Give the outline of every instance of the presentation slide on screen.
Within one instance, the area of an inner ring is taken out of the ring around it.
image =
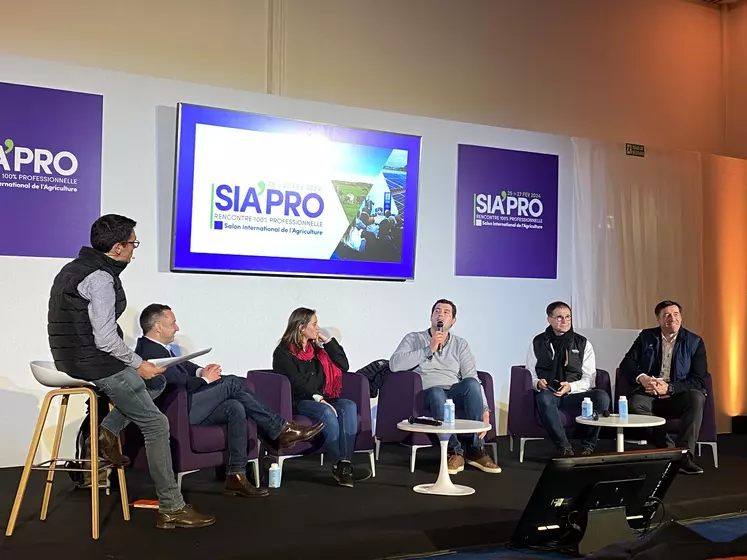
[[[181,109],[176,197],[174,269],[271,272],[372,277],[411,278],[413,273],[420,137],[345,128],[195,106],[183,105]]]

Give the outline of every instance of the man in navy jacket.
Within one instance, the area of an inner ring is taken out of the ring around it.
[[[700,474],[704,471],[692,460],[702,420],[705,401],[705,381],[708,371],[705,345],[701,337],[682,327],[681,307],[677,302],[667,300],[659,303],[655,309],[658,327],[642,330],[620,364],[620,370],[636,388],[630,399],[630,412],[634,414],[656,415],[669,419],[680,419],[677,441],[673,443],[664,426],[653,428],[653,443],[658,447],[681,447],[690,449],[690,455],[679,471],[684,474]]]
[[[269,494],[266,489],[257,489],[248,483],[245,473],[247,461],[247,418],[254,420],[267,439],[276,440],[280,448],[287,448],[316,436],[324,426],[323,422],[307,427],[285,420],[248,389],[245,378],[232,375],[222,375],[221,367],[216,363],[201,367],[188,361],[168,367],[164,373],[167,383],[185,385],[188,392],[189,421],[193,425],[227,425],[229,455],[226,470],[226,490],[233,495],[248,497],[263,497]],[[170,345],[179,329],[174,313],[167,305],[151,304],[144,309],[140,317],[140,325],[144,334],[138,341],[135,352],[145,360],[174,357]]]

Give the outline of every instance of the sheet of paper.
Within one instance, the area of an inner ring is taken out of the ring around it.
[[[159,367],[167,367],[188,361],[208,353],[212,350],[212,347],[205,349],[182,356],[173,357],[165,358],[160,358],[148,360],[155,365]]]

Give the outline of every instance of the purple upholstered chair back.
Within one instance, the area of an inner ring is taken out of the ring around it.
[[[162,395],[157,398],[155,402],[158,407],[167,417],[169,421],[171,449],[174,473],[178,474],[206,468],[224,466],[227,462],[227,433],[226,426],[195,426],[189,424],[188,399],[187,391],[183,384],[168,384]],[[132,423],[125,431],[125,453],[133,459],[133,467],[147,469],[148,465],[141,431]],[[257,461],[259,457],[259,444],[256,424],[249,419],[247,423],[248,439],[248,461]],[[253,390],[252,384],[247,381],[248,389]]]
[[[717,429],[715,407],[715,399],[712,376],[709,372],[705,379],[706,400],[705,402],[703,418],[698,439],[698,442],[709,443],[717,442]],[[615,395],[614,404],[615,410],[617,412],[618,400],[621,395],[626,395],[629,400],[634,390],[634,387],[628,378],[621,374],[619,367],[616,371]],[[666,424],[667,432],[671,434],[677,433],[679,426],[679,419],[668,420]]]
[[[511,369],[509,404],[507,427],[508,435],[526,439],[543,439],[548,435],[538,417],[535,404],[535,391],[532,385],[531,374],[523,365],[515,365]],[[595,387],[606,391],[611,398],[612,393],[609,373],[605,370],[597,369]],[[578,411],[573,411],[561,408],[560,413],[563,426],[572,429],[576,427],[575,417],[580,414],[580,407]]]
[[[247,372],[247,377],[254,385],[256,394],[283,417],[287,419],[292,419],[300,424],[310,426],[314,423],[305,416],[293,414],[291,386],[287,376],[268,370],[251,370]],[[357,373],[345,372],[343,378],[341,398],[349,399],[356,403],[358,412],[358,432],[355,445],[355,451],[373,451],[374,446],[372,430],[370,398],[370,394],[367,378]],[[320,451],[322,447],[322,438],[316,438],[312,441],[296,444],[293,448],[282,450],[272,449],[272,454],[278,456],[293,456],[310,454]]]

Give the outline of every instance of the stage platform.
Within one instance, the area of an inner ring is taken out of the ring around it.
[[[282,487],[263,499],[243,499],[221,495],[222,485],[210,470],[185,476],[183,486],[188,500],[199,510],[215,514],[219,521],[211,528],[189,531],[157,531],[153,510],[133,509],[130,523],[123,522],[117,492],[107,498],[102,492],[100,541],[93,541],[90,536],[90,492],[74,489],[66,473],[58,474],[47,522],[38,521],[44,482],[44,473],[33,473],[13,538],[0,537],[0,559],[11,560],[58,556],[65,558],[211,560],[254,558],[280,560],[313,558],[372,559],[431,553],[435,551],[502,543],[508,540],[543,468],[543,453],[551,452],[546,442],[530,442],[528,458],[520,465],[516,452],[509,452],[507,438],[500,438],[499,459],[503,472],[494,476],[469,467],[452,479],[475,488],[476,494],[465,497],[438,497],[413,493],[413,485],[435,481],[438,465],[437,448],[420,450],[415,473],[409,473],[408,449],[395,444],[383,445],[376,477],[358,484],[353,490],[336,486],[330,474],[331,465],[319,466],[319,456],[286,461]],[[720,468],[714,468],[709,448],[699,460],[706,474],[694,477],[678,476],[665,501],[667,517],[682,520],[739,512],[747,509],[747,487],[742,483],[747,467],[747,436],[726,435],[719,438]],[[0,524],[4,535],[21,468],[0,469]],[[128,480],[131,498],[153,496],[146,472],[130,471]],[[614,450],[613,441],[602,441],[599,451]],[[368,456],[358,455],[355,462],[365,464]]]

